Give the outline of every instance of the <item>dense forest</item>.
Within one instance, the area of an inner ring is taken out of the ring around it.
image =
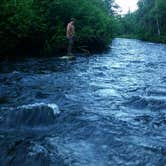
[[[76,18],[76,30],[75,47],[76,51],[88,50],[91,52],[96,52],[105,50],[107,48],[114,36],[120,36],[124,35],[126,36],[135,37],[146,40],[151,40],[155,41],[166,42],[166,25],[165,21],[166,15],[166,5],[165,0],[139,0],[138,5],[138,10],[133,13],[129,13],[124,16],[120,16],[117,12],[119,7],[114,0],[41,0],[43,1],[35,0],[0,0],[0,53],[1,57],[5,56],[24,55],[56,55],[57,52],[62,53],[66,52],[66,47],[67,43],[65,33],[66,35],[66,26],[72,17]]]
[[[115,20],[113,16],[111,16],[110,11],[112,11],[111,4],[112,0],[107,0],[103,1],[99,0],[76,0],[41,0],[43,1],[35,0],[1,0],[0,3],[0,52],[0,56],[6,55],[10,56],[16,54],[31,54],[38,55],[47,54],[45,55],[53,54],[57,52],[62,53],[66,51],[66,25],[73,16],[76,20],[76,29],[75,48],[79,51],[83,50],[82,48],[86,49],[92,52],[102,51],[107,48],[108,45],[112,39],[115,29]]]
[[[140,39],[152,41],[161,42],[166,42],[166,1],[164,0],[139,0],[138,3],[138,10],[133,13],[130,12],[130,11],[123,17],[119,17],[119,34],[124,35],[124,37],[138,38]]]

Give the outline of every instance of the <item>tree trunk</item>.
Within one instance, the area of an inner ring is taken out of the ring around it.
[[[157,31],[158,35],[159,37],[161,33],[160,30],[158,18],[156,18]]]

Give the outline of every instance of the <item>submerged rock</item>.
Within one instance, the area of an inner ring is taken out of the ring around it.
[[[37,103],[34,104],[24,105],[11,110],[10,111],[6,121],[8,127],[22,127],[20,126],[34,127],[45,126],[50,125],[54,123],[56,118],[56,115],[60,113],[60,111],[57,105],[55,104]]]

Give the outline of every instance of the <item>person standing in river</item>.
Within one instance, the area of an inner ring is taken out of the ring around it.
[[[73,18],[70,19],[72,20],[68,23],[67,28],[66,36],[68,40],[68,43],[67,54],[71,56],[74,55],[72,53],[72,49],[74,41],[75,29],[75,21],[77,21]]]

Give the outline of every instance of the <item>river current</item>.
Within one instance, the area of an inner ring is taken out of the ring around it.
[[[25,60],[16,62],[4,61],[0,63],[0,165],[3,166],[66,166],[166,166],[166,45],[162,44],[158,44],[128,39],[121,39],[117,38],[113,42],[110,49],[107,53],[93,55],[89,57],[78,55],[76,60],[69,61],[51,57],[39,59],[35,58],[29,58]]]

